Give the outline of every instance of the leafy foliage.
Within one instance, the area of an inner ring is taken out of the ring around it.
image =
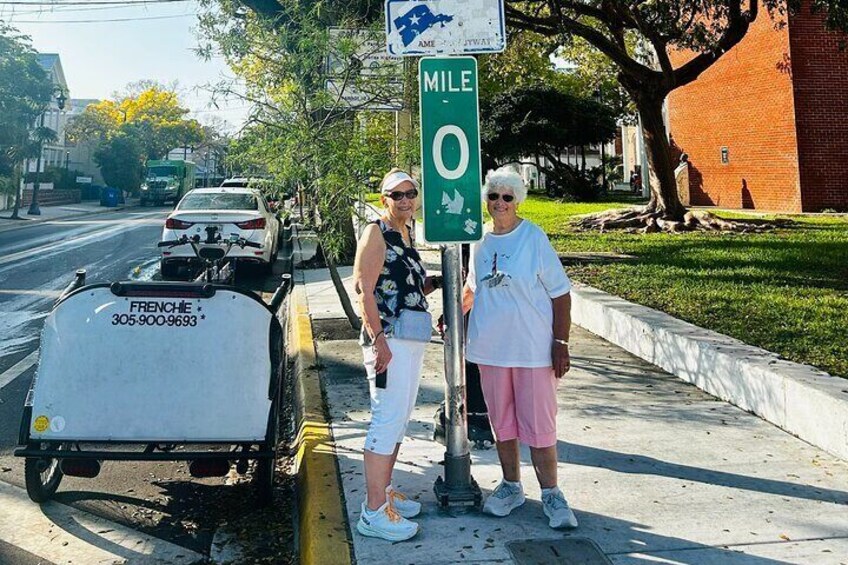
[[[119,100],[106,100],[89,106],[68,125],[67,134],[72,141],[94,141],[97,145],[94,156],[106,183],[129,192],[135,192],[140,186],[144,162],[148,159],[162,158],[173,148],[197,144],[204,139],[203,130],[197,121],[186,117],[189,111],[181,106],[175,93],[157,85],[146,86],[136,95],[128,95]]]
[[[38,63],[35,51],[31,48],[28,37],[17,34],[15,29],[0,22],[0,177],[6,177],[3,186],[14,191],[21,161],[32,152],[34,147],[30,132],[37,118],[48,105],[52,94],[52,84],[47,74]]]
[[[239,2],[221,2],[202,17],[202,28],[210,42],[201,51],[207,54],[220,51],[246,87],[246,94],[229,84],[218,84],[218,92],[224,96],[240,96],[253,104],[252,115],[240,138],[230,147],[228,164],[245,172],[269,174],[280,186],[296,188],[313,210],[316,228],[324,251],[335,259],[351,256],[354,242],[351,220],[351,203],[407,152],[412,142],[395,147],[394,116],[349,106],[337,96],[325,90],[326,62],[331,51],[340,66],[332,76],[340,85],[353,86],[377,99],[390,97],[391,83],[398,78],[390,73],[361,73],[355,57],[358,47],[354,41],[331,42],[328,26],[359,28],[370,19],[376,21],[380,6],[367,2],[286,1],[280,4],[280,13],[270,21],[260,11],[247,13]],[[375,38],[380,37],[379,24],[371,27]]]
[[[570,165],[561,158],[567,148],[596,144],[614,138],[616,125],[612,110],[590,99],[573,96],[551,87],[534,86],[517,88],[497,95],[482,104],[481,138],[484,152],[498,164],[516,162],[528,158],[547,175],[552,194],[568,193],[582,199],[593,199],[600,191],[594,171],[584,171]]]

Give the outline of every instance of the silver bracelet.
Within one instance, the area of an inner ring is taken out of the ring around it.
[[[554,338],[554,341],[562,345],[568,346],[569,344],[570,343],[566,340],[558,339]]]

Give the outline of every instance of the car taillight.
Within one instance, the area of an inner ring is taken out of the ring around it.
[[[235,224],[238,228],[247,230],[264,229],[266,225],[266,220],[263,218],[256,219],[242,222],[235,222]]]
[[[168,229],[174,229],[178,230],[187,229],[191,227],[194,223],[183,221],[178,219],[168,218],[166,220],[165,227]]]

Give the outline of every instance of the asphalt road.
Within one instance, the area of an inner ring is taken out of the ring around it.
[[[123,211],[62,220],[0,232],[0,480],[23,488],[23,460],[11,454],[17,443],[23,404],[35,370],[41,329],[55,299],[72,278],[76,269],[86,269],[88,283],[130,279],[147,280],[158,278],[158,251],[156,247],[167,209],[133,208]],[[255,509],[255,494],[251,484],[235,479],[190,479],[185,463],[105,462],[100,475],[94,479],[64,478],[55,500],[130,527],[200,553],[209,555],[214,534],[222,523],[237,521]],[[270,290],[279,277],[260,279],[246,276],[239,283],[256,290]],[[0,540],[0,564],[14,549]]]

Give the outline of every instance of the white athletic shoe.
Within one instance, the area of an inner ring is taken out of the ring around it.
[[[573,512],[570,508],[563,494],[558,487],[554,488],[542,495],[542,500],[544,513],[549,519],[549,527],[557,529],[572,529],[578,527],[578,522]]]
[[[386,503],[374,512],[368,511],[366,504],[362,502],[360,519],[357,524],[357,531],[364,536],[375,537],[394,542],[407,540],[415,536],[419,530],[418,524],[410,521],[399,514],[392,506],[392,502],[389,498]]]
[[[525,501],[525,496],[521,484],[514,486],[504,481],[502,481],[485,501],[483,508],[483,512],[500,517],[504,517],[510,514],[512,510],[521,506]]]
[[[408,519],[417,516],[421,510],[421,504],[415,501],[408,499],[406,495],[397,490],[391,485],[386,489],[387,499],[392,499],[392,505],[399,515]]]

